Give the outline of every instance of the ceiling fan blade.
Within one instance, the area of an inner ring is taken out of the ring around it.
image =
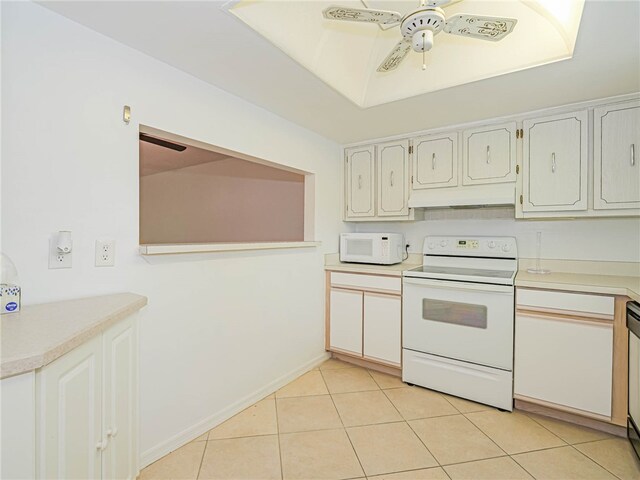
[[[377,70],[379,72],[388,72],[397,68],[399,64],[403,61],[411,49],[411,42],[404,39],[399,42],[380,65]]]
[[[492,41],[498,41],[502,39],[510,33],[511,33],[517,22],[517,19],[474,15],[466,14],[457,14],[447,19],[444,30],[447,33]]]
[[[370,9],[359,9],[336,6],[331,6],[324,10],[323,14],[326,19],[369,23],[374,23],[384,25],[392,25],[400,22],[402,17],[398,12]]]

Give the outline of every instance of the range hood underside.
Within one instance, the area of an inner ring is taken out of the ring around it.
[[[446,207],[457,208],[477,208],[487,206],[515,206],[515,187],[513,183],[505,183],[503,184],[479,185],[456,187],[451,187],[417,190],[412,191],[408,204],[412,208],[442,208]]]

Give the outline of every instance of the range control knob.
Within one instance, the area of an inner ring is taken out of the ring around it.
[[[435,248],[435,243],[431,242],[428,243],[428,248],[431,249]]]
[[[505,243],[502,247],[502,251],[505,252],[509,252],[511,249],[511,245],[507,243]]]
[[[447,240],[441,240],[440,244],[441,248],[442,246],[443,248],[447,246],[448,242]]]
[[[488,243],[488,247],[491,249],[495,248],[496,246],[496,242],[494,241],[489,241]]]

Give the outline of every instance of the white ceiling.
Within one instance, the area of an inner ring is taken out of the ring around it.
[[[640,91],[640,1],[586,0],[574,53],[571,59],[437,91],[365,109],[357,106],[222,8],[224,2],[152,1],[42,2],[43,6],[264,108],[333,140],[346,143],[505,115],[611,95]],[[483,0],[464,0],[461,5]]]
[[[448,19],[460,14],[513,18],[518,20],[513,32],[499,41],[490,41],[448,34],[442,31],[435,36],[433,49],[424,55],[411,51],[400,65],[391,72],[378,73],[377,68],[402,38],[399,25],[384,29],[374,24],[328,20],[323,17],[323,10],[335,4],[336,0],[295,1],[243,0],[233,5],[229,11],[358,106],[370,107],[569,58],[573,52],[584,0],[471,1],[465,0],[442,5],[444,13]],[[341,6],[355,8],[369,7],[406,14],[416,10],[417,0],[338,0]],[[556,5],[565,5],[565,9],[552,10]]]

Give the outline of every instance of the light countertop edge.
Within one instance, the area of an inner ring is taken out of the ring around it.
[[[553,272],[542,275],[529,273],[525,270],[519,270],[516,275],[515,282],[516,287],[522,287],[590,293],[601,294],[626,296],[635,301],[640,302],[640,278],[633,276],[609,275],[601,275],[580,273],[562,272]]]
[[[132,293],[119,293],[29,306],[25,306],[18,314],[2,315],[2,354],[0,368],[1,379],[29,372],[45,366],[104,331],[119,321],[135,313],[147,304],[147,297]]]

